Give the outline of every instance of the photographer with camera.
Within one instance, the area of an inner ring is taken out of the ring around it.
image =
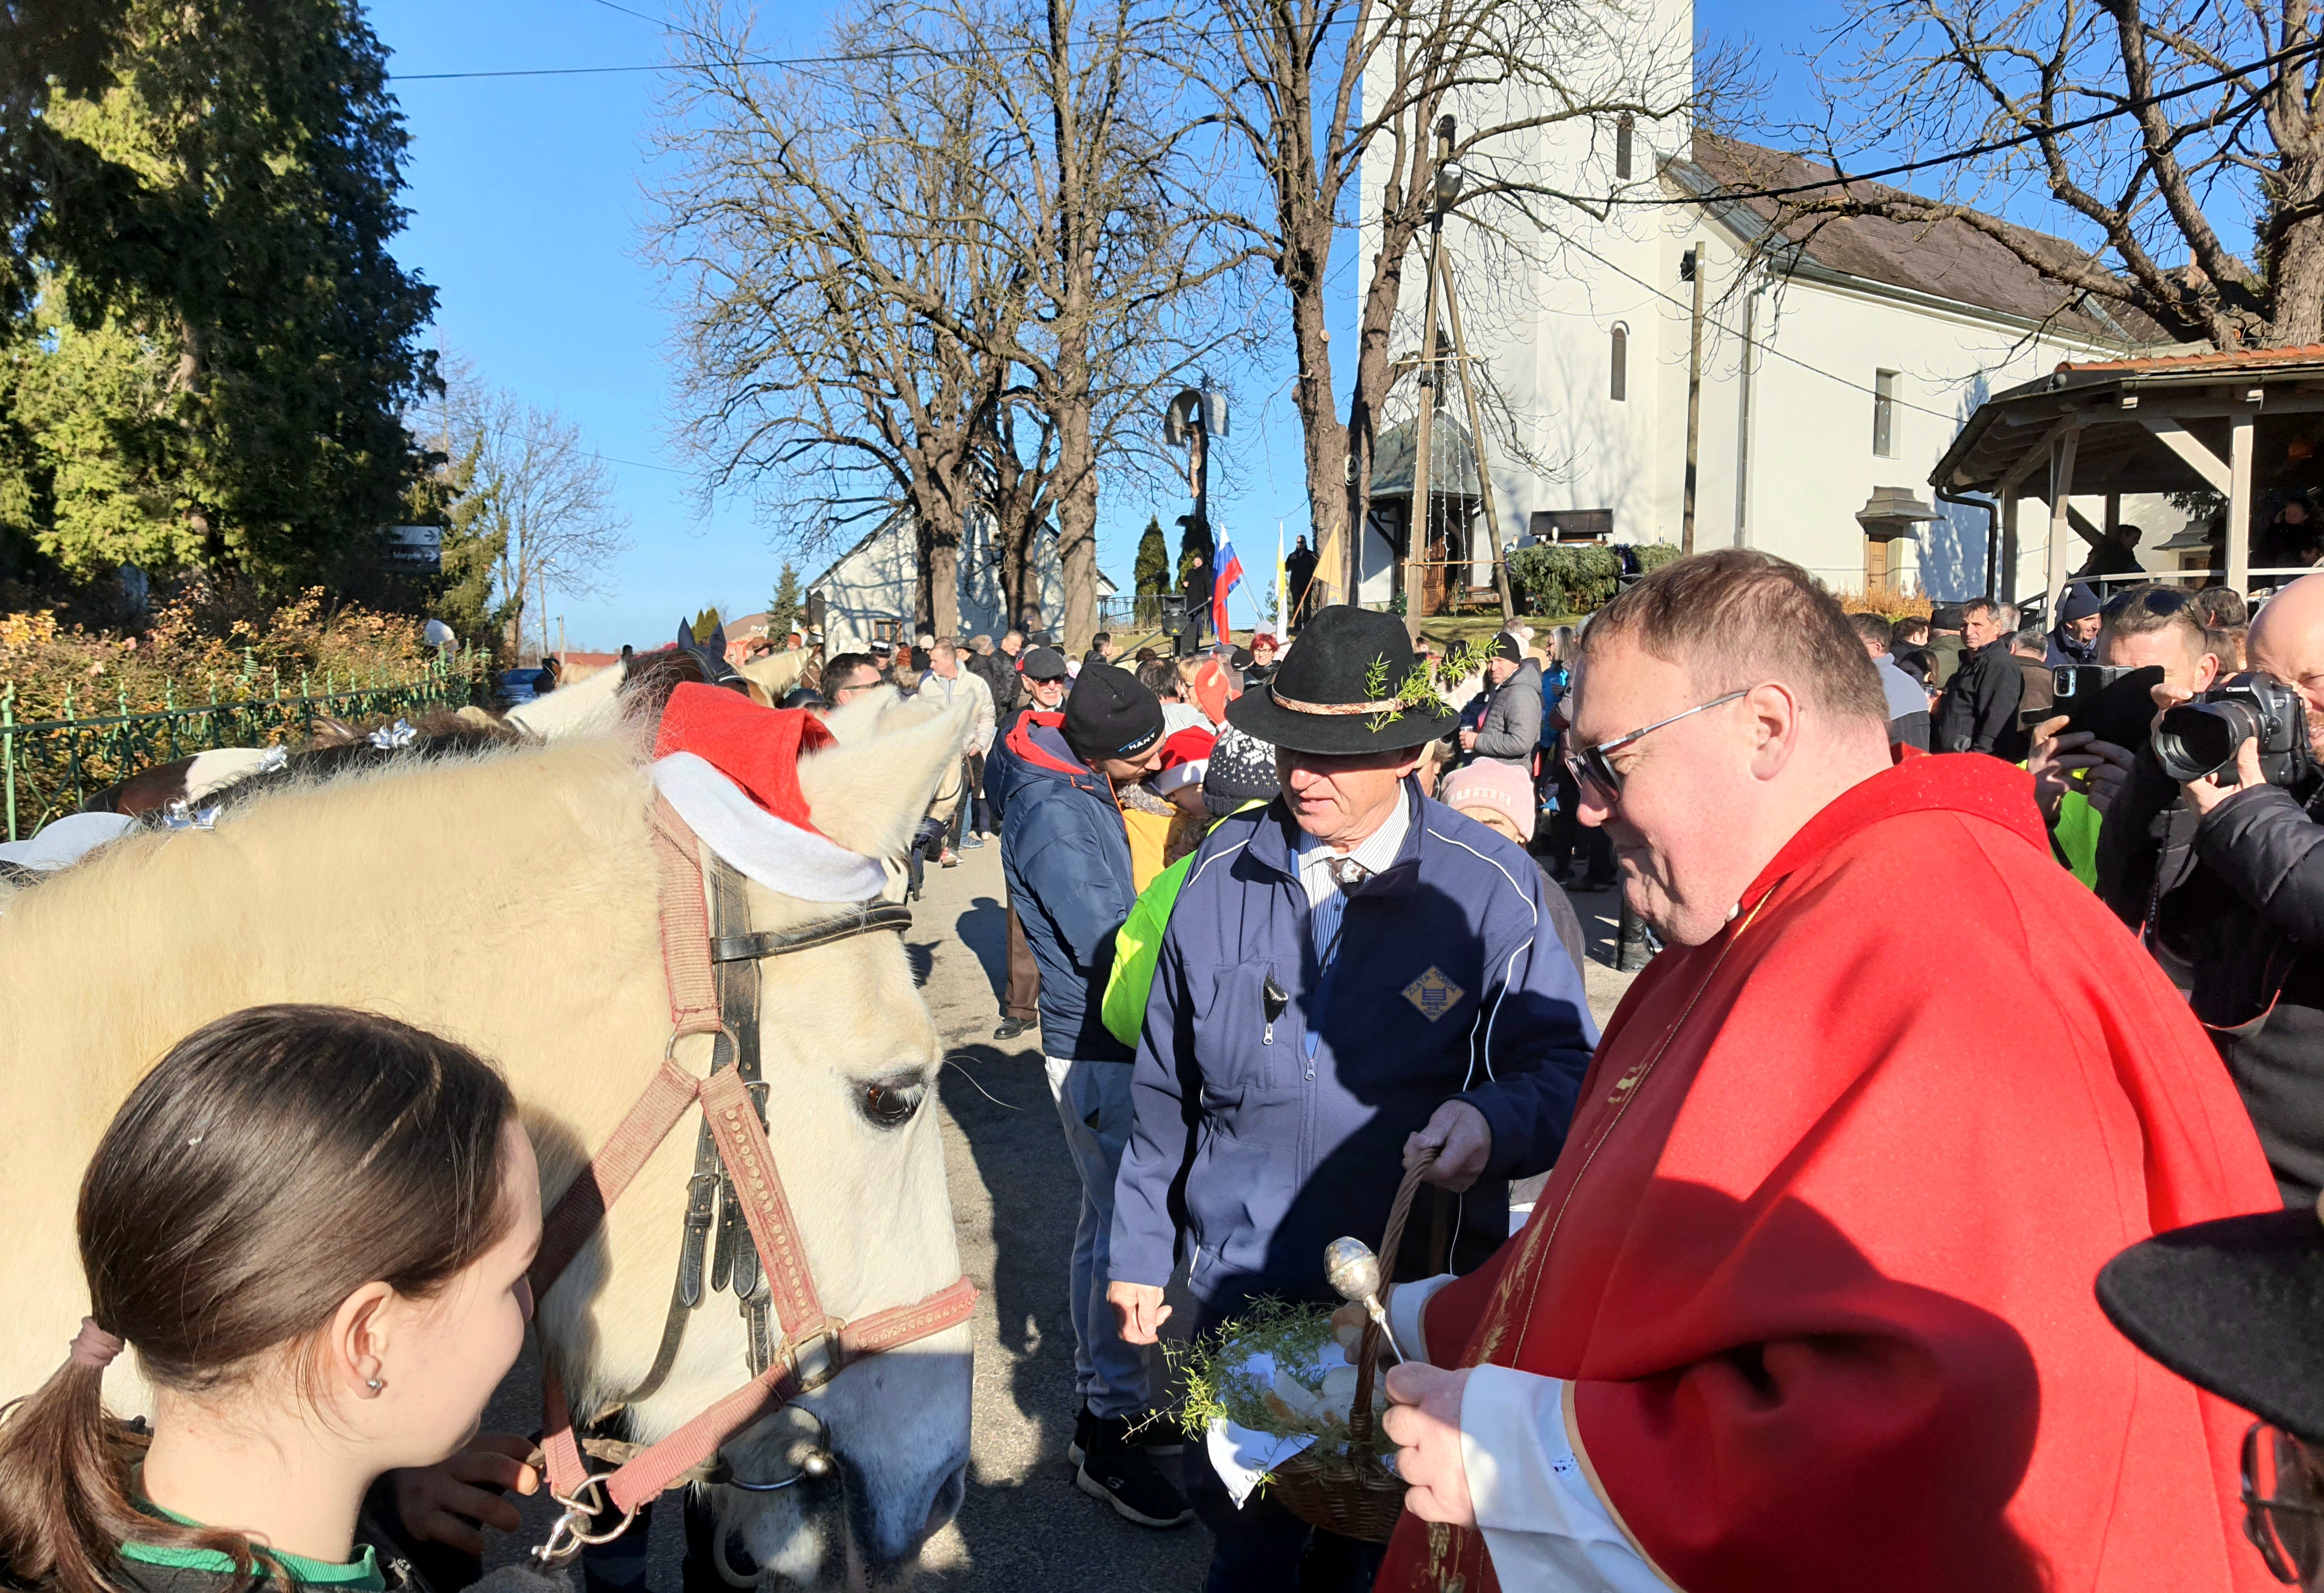
[[[2252,668],[2166,708],[2107,813],[2098,851],[2099,896],[2189,987],[2191,1009],[2211,1034],[2251,1117],[2287,1204],[2312,1203],[2324,1183],[2324,826],[2313,811],[2324,790],[2314,752],[2324,709],[2324,576],[2297,580],[2261,611],[2248,638]]]
[[[2026,765],[2034,780],[2036,803],[2050,828],[2059,859],[2088,887],[2097,888],[2096,857],[2101,822],[2147,739],[2153,716],[2210,687],[2218,669],[2208,637],[2183,593],[2152,585],[2118,594],[2107,603],[2096,648],[2097,664],[2071,666],[2053,671],[2054,715],[2036,723]]]

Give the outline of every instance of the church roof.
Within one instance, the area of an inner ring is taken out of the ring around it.
[[[2061,335],[2116,345],[2171,345],[2174,340],[2159,326],[2135,311],[2089,299],[2044,278],[2000,241],[1954,217],[1925,222],[1845,216],[1794,217],[1783,230],[1799,248],[1794,274],[1811,276],[1816,269],[1965,304],[2028,322],[2047,323]],[[1789,188],[1834,177],[1833,169],[1803,157],[1707,133],[1692,137],[1692,160],[1674,159],[1664,169],[1668,176],[1748,242],[1763,237],[1775,220],[1777,200],[1729,197],[1737,191]],[[2067,240],[1996,220],[2018,247],[2037,257],[2064,264],[2088,262],[2089,253]],[[1886,185],[1857,181],[1848,190],[1864,198],[1917,197]]]

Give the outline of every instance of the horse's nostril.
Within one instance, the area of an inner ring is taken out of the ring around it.
[[[937,1488],[931,1505],[927,1519],[927,1531],[931,1536],[953,1519],[964,1501],[966,1464],[964,1463],[951,1473]]]

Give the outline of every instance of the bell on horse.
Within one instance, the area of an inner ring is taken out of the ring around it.
[[[86,1307],[74,1248],[75,1190],[99,1134],[135,1081],[177,1038],[219,1015],[258,1003],[314,1000],[381,1010],[462,1040],[504,1070],[539,1154],[545,1203],[555,1206],[670,1058],[699,1079],[724,1037],[673,1031],[653,777],[632,728],[277,791],[223,814],[215,827],[128,836],[21,896],[0,920],[0,1102],[19,1137],[0,1165],[0,1266],[12,1307],[0,1326],[0,1400],[36,1387]],[[818,1306],[835,1323],[862,1324],[961,1287],[932,1089],[943,1052],[898,935],[784,933],[832,923],[833,906],[724,875],[754,941],[785,954],[754,953],[758,1051],[768,1105],[763,1145]],[[720,1542],[739,1536],[765,1582],[808,1585],[898,1575],[959,1505],[970,1441],[969,1331],[954,1312],[947,1326],[843,1369],[796,1401],[831,1438],[825,1473],[770,1493],[747,1486],[798,1474],[798,1414],[759,1421],[724,1441],[712,1471]],[[623,1437],[647,1444],[677,1432],[752,1378],[750,1330],[731,1290],[672,1316],[696,1156],[698,1113],[656,1144],[541,1302],[537,1329],[581,1420],[626,1401]],[[898,860],[970,731],[965,711],[935,716],[871,697],[832,716],[840,741],[797,760],[797,788],[812,831],[863,859]],[[148,1408],[132,1356],[108,1372],[108,1404],[124,1416]],[[664,1376],[645,1392],[669,1327],[676,1335]]]

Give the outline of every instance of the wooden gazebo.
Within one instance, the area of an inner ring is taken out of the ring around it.
[[[2052,603],[2083,555],[2118,523],[2122,495],[2211,489],[2226,501],[2224,570],[2172,572],[2206,578],[2222,575],[2227,585],[2247,594],[2255,576],[2302,574],[2305,569],[2252,569],[2249,557],[2256,508],[2266,493],[2324,487],[2324,345],[2062,364],[2045,378],[1998,393],[1978,407],[1929,478],[1941,499],[1982,493],[1998,501],[1987,548],[1987,591],[2012,602],[2021,536],[2020,506],[2027,497],[2043,500],[2049,512],[2044,599]],[[2074,494],[2107,500],[2106,525],[2094,528],[2070,505]]]

